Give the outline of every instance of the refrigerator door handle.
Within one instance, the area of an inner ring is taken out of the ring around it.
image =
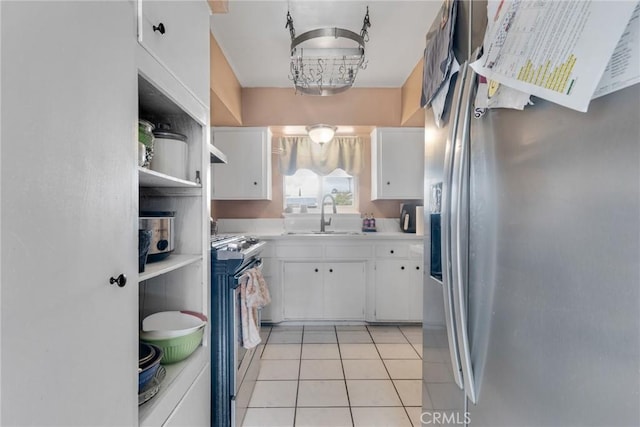
[[[468,272],[463,263],[464,251],[468,251],[468,238],[465,245],[462,241],[464,208],[469,206],[465,202],[465,196],[468,200],[469,158],[468,156],[470,142],[469,138],[470,124],[473,106],[473,97],[476,87],[476,73],[471,70],[469,78],[466,82],[463,91],[465,95],[462,113],[463,117],[461,129],[458,133],[459,137],[455,140],[459,147],[459,161],[454,164],[455,169],[453,175],[456,182],[454,186],[457,190],[455,216],[453,223],[454,247],[452,252],[453,264],[453,279],[454,310],[456,317],[458,344],[463,375],[465,393],[470,401],[475,404],[477,400],[475,381],[471,362],[468,332],[467,303]]]
[[[441,228],[442,235],[441,250],[443,255],[442,266],[444,305],[447,335],[454,379],[457,385],[463,390],[464,385],[456,329],[454,307],[454,298],[452,280],[451,235],[451,215],[453,168],[455,153],[455,144],[462,99],[462,95],[466,73],[466,63],[458,73],[457,82],[455,86],[458,90],[451,116],[450,131],[446,144],[445,151],[444,174],[442,197]]]

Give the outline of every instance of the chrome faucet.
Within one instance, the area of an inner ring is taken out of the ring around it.
[[[335,198],[330,194],[327,194],[323,197],[321,205],[321,215],[320,232],[325,232],[325,226],[330,225],[331,225],[331,219],[330,217],[328,221],[325,221],[325,201],[327,197],[331,199],[333,207],[333,213],[335,214],[337,213],[336,202]]]

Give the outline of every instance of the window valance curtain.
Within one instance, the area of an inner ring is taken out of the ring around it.
[[[288,176],[293,175],[299,169],[308,169],[322,176],[326,175],[338,168],[353,176],[358,175],[363,167],[363,145],[361,137],[334,137],[332,141],[321,145],[313,142],[307,137],[281,137],[279,141],[280,151],[280,173]]]

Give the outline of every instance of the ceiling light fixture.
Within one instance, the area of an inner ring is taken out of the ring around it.
[[[324,28],[312,30],[296,36],[292,17],[288,11],[286,26],[289,30],[291,38],[290,53],[290,74],[289,78],[293,81],[296,91],[305,94],[325,96],[340,93],[347,90],[354,84],[358,71],[366,68],[365,53],[365,42],[369,41],[367,30],[370,26],[368,6],[360,34],[341,28]]]
[[[324,124],[317,124],[315,125],[305,127],[309,137],[312,141],[321,145],[325,143],[330,142],[333,138],[338,127]]]

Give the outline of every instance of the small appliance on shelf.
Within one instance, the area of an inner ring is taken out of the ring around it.
[[[174,227],[175,211],[141,211],[139,218],[139,230],[152,230],[150,246],[147,257],[147,262],[153,262],[160,261],[168,257],[174,250]]]

